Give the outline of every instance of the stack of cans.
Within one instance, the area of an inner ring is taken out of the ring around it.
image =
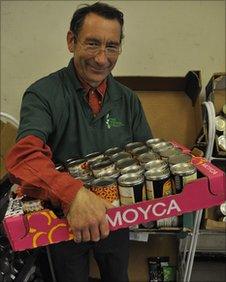
[[[191,162],[192,155],[182,153],[182,151],[171,143],[159,138],[150,139],[145,142],[134,142],[126,144],[124,148],[114,147],[108,149],[104,152],[95,152],[81,158],[76,158],[67,160],[63,167],[59,166],[56,168],[60,171],[66,171],[76,178],[80,179],[84,182],[84,186],[101,197],[111,202],[114,206],[129,205],[141,201],[170,196],[169,195],[181,193],[184,187],[187,183],[196,179],[197,175],[196,169]],[[157,227],[174,227],[178,225],[178,217],[167,218],[146,224],[145,227],[152,228],[157,224]]]

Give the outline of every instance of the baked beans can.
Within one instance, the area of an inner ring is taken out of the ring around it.
[[[135,148],[132,150],[131,151],[132,156],[137,157],[142,154],[147,152],[151,150],[145,145],[140,147]]]
[[[73,159],[68,162],[67,163],[67,169],[71,175],[75,177],[80,175],[84,173],[87,170],[86,161],[85,159]]]
[[[119,147],[114,147],[107,149],[104,153],[105,155],[109,157],[117,153],[122,152],[124,152],[122,151],[124,150]]]
[[[132,155],[130,153],[123,151],[121,152],[119,152],[112,155],[111,158],[112,161],[115,162],[119,161],[121,159],[132,158]]]
[[[91,165],[91,169],[93,173],[94,177],[100,177],[104,175],[107,171],[111,171],[115,169],[115,164],[112,160],[108,159],[109,160],[102,161]]]
[[[118,185],[121,205],[128,205],[145,200],[146,200],[145,186],[144,181],[144,177],[145,176],[134,173],[130,173],[122,175],[118,178]]]
[[[141,175],[144,174],[144,169],[139,165],[136,164],[128,167],[126,167],[121,170],[121,174],[134,173]]]
[[[145,169],[146,170],[155,169],[159,169],[164,170],[168,168],[168,163],[160,159],[156,159],[158,160],[152,160],[147,163],[144,165]]]
[[[167,169],[158,169],[154,168],[145,172],[146,185],[146,189],[147,199],[151,200],[151,199],[164,197],[173,194],[169,168]]]
[[[162,142],[164,142],[164,139],[160,138],[151,138],[153,139],[149,139],[146,141],[146,145],[150,148],[152,148],[152,145],[155,144]]]
[[[91,191],[100,197],[108,201],[113,205],[116,207],[119,207],[120,205],[119,195],[117,183],[116,179],[108,177],[102,177],[104,178],[99,178],[94,180],[91,185],[90,188]]]
[[[173,176],[173,183],[174,193],[178,194],[178,193],[182,192],[184,186],[188,183],[197,179],[197,170],[195,166],[193,164],[189,163],[179,163],[170,167],[171,172]]]
[[[132,165],[138,164],[138,161],[136,159],[130,158],[124,158],[126,159],[121,159],[116,162],[116,168],[120,170],[120,171],[124,168],[134,166]]]
[[[159,142],[161,143],[153,144],[152,146],[152,150],[157,153],[161,153],[160,152],[170,148],[173,148],[173,145],[169,142]]]
[[[165,150],[160,151],[159,154],[162,160],[164,160],[168,162],[169,157],[175,155],[181,154],[181,150],[179,148],[173,147],[172,148],[168,148]]]
[[[130,153],[131,153],[132,150],[139,147],[143,146],[145,144],[142,142],[132,142],[125,145],[125,150]]]
[[[170,166],[180,163],[190,163],[192,158],[192,156],[188,154],[180,153],[180,154],[169,156],[168,161]]]

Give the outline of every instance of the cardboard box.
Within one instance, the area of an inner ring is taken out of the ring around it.
[[[209,230],[213,230],[226,232],[226,222],[218,221],[217,222],[216,215],[216,211],[217,207],[215,206],[216,207],[212,207],[205,210],[205,216],[204,223],[205,229]]]
[[[4,161],[5,163],[5,157],[7,153],[10,149],[15,143],[17,129],[15,126],[8,122],[5,122],[1,120],[0,123],[0,131],[1,129],[0,138],[0,149],[1,153],[0,164],[0,183],[4,181],[7,177],[7,172],[5,168]]]

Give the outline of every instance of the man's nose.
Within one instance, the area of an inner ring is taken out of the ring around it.
[[[95,57],[95,61],[100,64],[105,64],[108,60],[107,56],[106,51],[105,49],[100,49],[96,55]]]

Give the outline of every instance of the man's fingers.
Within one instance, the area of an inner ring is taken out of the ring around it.
[[[101,222],[99,226],[101,236],[101,240],[102,239],[106,238],[109,234],[110,232],[108,223],[106,218],[104,218]]]
[[[95,241],[96,242],[100,240],[101,236],[99,228],[99,225],[98,224],[94,224],[90,226],[90,229],[91,241]]]
[[[82,231],[82,241],[85,242],[90,241],[91,237],[90,233],[89,228],[84,228]]]
[[[82,235],[80,231],[74,231],[74,240],[76,243],[80,243],[82,240]]]

